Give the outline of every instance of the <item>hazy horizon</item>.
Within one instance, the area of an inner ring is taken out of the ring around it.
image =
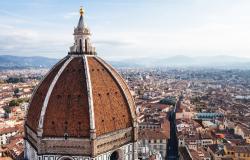
[[[225,57],[226,58],[236,58],[248,61],[250,61],[250,57],[245,57],[230,55],[206,55],[198,56],[175,54],[177,55],[165,55],[157,57],[148,55],[150,56],[133,57],[121,57],[117,59],[115,57],[114,59],[111,57],[104,57],[105,59],[115,61],[121,61],[133,59],[156,59],[173,58],[181,58],[185,57],[190,58],[217,58],[217,57],[221,58]],[[0,54],[0,56],[10,56],[21,57],[25,57],[29,58],[36,57],[46,58],[53,59],[61,59],[62,57],[54,57],[39,55],[25,55],[7,54]],[[69,55],[67,53],[63,55],[63,57]],[[99,55],[98,52],[97,55]]]
[[[0,19],[2,23],[0,25],[0,55],[33,56],[41,56],[55,58],[60,58],[66,55],[69,47],[73,44],[73,29],[76,25],[78,21],[79,15],[78,11],[80,6],[84,7],[86,14],[85,22],[87,23],[92,33],[92,40],[97,49],[98,55],[107,59],[115,60],[136,58],[143,57],[169,57],[181,55],[190,57],[205,56],[223,56],[245,57],[250,58],[250,33],[249,28],[250,24],[249,11],[250,1],[216,0],[208,0],[200,1],[196,0],[188,1],[183,0],[179,1],[164,0],[148,1],[141,0],[137,1],[129,0],[125,2],[118,2],[114,0],[106,1],[75,0],[71,1],[61,0],[13,0],[13,1],[0,1]]]

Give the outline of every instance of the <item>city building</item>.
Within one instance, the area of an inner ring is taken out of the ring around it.
[[[139,152],[139,158],[143,159],[147,159],[149,156],[151,151],[152,153],[156,152],[159,153],[161,155],[162,159],[165,159],[167,155],[166,150],[167,152],[167,143],[170,136],[168,134],[170,133],[167,133],[158,129],[154,130],[146,129],[142,129],[144,130],[140,130],[139,135],[139,142],[138,146]]]
[[[226,145],[224,146],[225,154],[226,156],[231,158],[235,160],[239,160],[237,159],[244,160],[250,160],[250,147],[249,145],[241,146],[234,146]]]
[[[10,137],[11,137],[17,134],[18,132],[18,128],[16,127],[7,127],[9,128],[4,128],[0,129],[0,146],[5,145]]]
[[[95,49],[92,45],[90,39],[90,31],[86,26],[84,19],[84,11],[81,7],[80,12],[80,18],[77,26],[74,30],[75,43],[70,49],[68,55],[57,63],[47,74],[35,90],[30,102],[25,123],[25,150],[24,148],[25,159],[32,160],[46,160],[50,159],[65,160],[88,160],[92,159],[99,160],[137,160],[137,121],[135,109],[135,103],[127,85],[120,75],[108,64],[96,55]]]
[[[245,139],[247,143],[250,143],[250,129],[240,124],[238,124],[235,128],[235,134],[239,135],[244,139]]]

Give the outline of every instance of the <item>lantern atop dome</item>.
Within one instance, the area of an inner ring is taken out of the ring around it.
[[[71,49],[70,50],[69,54],[72,55],[80,55],[84,54],[91,55],[95,55],[95,47],[93,47],[90,38],[91,34],[89,29],[86,25],[84,21],[84,15],[85,11],[84,11],[83,7],[81,7],[79,13],[80,11],[80,16],[77,27],[74,30],[74,39],[75,41],[73,46],[69,48]]]

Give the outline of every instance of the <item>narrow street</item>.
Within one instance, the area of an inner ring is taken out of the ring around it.
[[[180,98],[179,98],[173,110],[169,112],[169,116],[168,117],[170,124],[170,138],[168,142],[167,149],[167,160],[177,160],[179,159],[178,150],[178,140],[177,136],[176,121],[176,111],[180,106],[181,101]]]

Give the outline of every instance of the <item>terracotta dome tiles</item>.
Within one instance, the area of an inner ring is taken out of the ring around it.
[[[83,59],[82,57],[77,57],[72,60],[64,70],[58,80],[53,90],[49,100],[44,120],[44,127],[43,136],[50,136],[63,137],[66,133],[70,137],[89,137],[89,131],[90,125],[89,119],[88,100],[87,89]]]
[[[134,117],[136,113],[135,114],[135,109],[134,105],[135,106],[133,98],[127,85],[123,79],[114,68],[107,63],[105,61],[98,57],[98,60],[105,64],[108,68],[109,66],[110,71],[111,71],[113,76],[115,76],[118,82],[121,86],[122,87],[124,92],[125,92],[126,96],[129,106],[131,106],[132,113],[131,113]]]
[[[38,128],[38,124],[42,107],[43,103],[47,93],[48,89],[54,78],[60,69],[67,59],[68,58],[64,58],[64,59],[57,63],[52,69],[45,77],[40,83],[37,88],[35,92],[35,95],[34,93],[30,103],[26,122],[29,127],[34,131]]]
[[[119,74],[109,65],[99,58],[95,56],[75,56],[69,63],[69,56],[57,64],[44,79],[34,94],[28,113],[27,120],[27,125],[35,132],[37,132],[39,118],[40,118],[43,105],[50,86],[53,80],[56,80],[52,89],[50,96],[48,96],[46,108],[44,109],[44,117],[42,125],[42,137],[66,137],[90,138],[90,118],[91,106],[89,105],[93,103],[94,122],[97,136],[98,136],[126,128],[132,127],[134,110],[134,104],[133,99],[126,84]],[[89,77],[92,96],[89,98],[87,85],[88,79],[85,77]],[[86,70],[86,65],[88,65],[89,72],[85,74]],[[65,68],[63,68],[63,64],[67,64]],[[89,63],[85,63],[86,59]],[[58,76],[58,80],[54,78]],[[59,71],[61,67],[62,72]]]
[[[121,129],[127,128],[132,126],[132,122],[130,115],[129,107],[123,94],[123,92],[116,81],[113,76],[104,65],[100,62],[94,57],[88,57],[88,61],[92,86],[93,100],[94,107],[95,121],[96,132],[97,136],[106,133],[112,132]]]

